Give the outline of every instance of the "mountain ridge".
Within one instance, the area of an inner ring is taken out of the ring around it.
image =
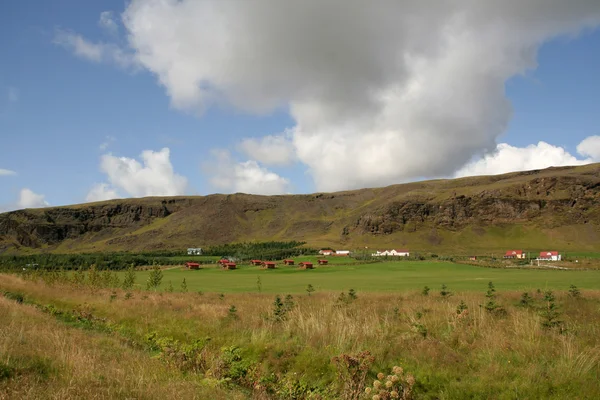
[[[286,240],[303,240],[313,247],[329,246],[354,248],[403,247],[423,251],[456,253],[498,251],[506,247],[553,248],[586,251],[597,250],[600,239],[600,163],[573,167],[559,167],[497,175],[423,181],[373,188],[327,193],[267,196],[238,193],[201,196],[154,197],[122,199],[66,206],[19,210],[0,214],[0,253],[13,254],[46,252],[63,253],[121,251],[136,252],[181,249],[241,241]]]

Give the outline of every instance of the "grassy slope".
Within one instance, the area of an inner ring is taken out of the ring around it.
[[[23,292],[28,300],[43,304],[52,304],[63,310],[77,309],[83,304],[97,316],[106,318],[128,337],[143,337],[154,330],[160,337],[171,336],[187,343],[206,336],[212,337],[206,356],[206,367],[197,375],[191,374],[182,382],[177,373],[169,369],[175,381],[153,383],[166,372],[151,359],[135,358],[138,363],[130,366],[131,351],[125,350],[121,355],[125,368],[113,362],[113,346],[120,347],[112,338],[84,332],[73,332],[26,308],[0,302],[0,317],[12,324],[9,335],[0,336],[0,343],[14,356],[26,351],[38,357],[50,357],[57,365],[80,366],[80,368],[60,368],[52,380],[43,384],[24,383],[34,388],[33,397],[45,390],[50,395],[61,396],[65,387],[74,387],[74,398],[80,392],[85,398],[88,388],[97,388],[100,398],[110,398],[118,389],[126,396],[149,398],[169,396],[169,387],[178,386],[180,398],[192,398],[186,393],[194,379],[213,374],[223,367],[219,360],[222,346],[241,346],[243,360],[256,364],[253,379],[278,377],[282,381],[333,390],[337,388],[335,370],[330,360],[334,356],[368,349],[375,357],[375,364],[368,375],[371,381],[377,371],[388,372],[391,366],[400,365],[416,377],[415,395],[417,399],[483,398],[488,399],[531,398],[599,398],[600,350],[597,322],[600,317],[600,291],[583,291],[583,299],[571,299],[563,292],[557,294],[557,301],[567,332],[563,334],[542,328],[538,309],[545,304],[537,295],[534,308],[515,307],[519,294],[499,290],[497,301],[507,309],[507,317],[494,317],[479,307],[487,300],[482,293],[457,293],[447,300],[432,292],[427,298],[415,293],[373,294],[358,293],[358,300],[344,307],[334,307],[335,295],[320,293],[295,297],[297,305],[285,320],[278,323],[265,319],[272,308],[273,296],[266,294],[228,294],[222,300],[215,293],[199,296],[195,293],[134,293],[133,298],[126,300],[123,292],[117,289],[114,301],[108,301],[111,291],[82,289],[65,286],[50,287],[1,274],[0,289]],[[455,306],[463,299],[469,312],[458,318]],[[19,344],[18,337],[33,341],[40,344],[28,349]],[[23,381],[8,380],[1,384],[23,389]],[[237,317],[233,319],[227,314],[231,304],[237,306]],[[108,350],[108,362],[98,347],[102,340],[107,343],[100,348]],[[340,394],[333,391],[324,399],[340,399]],[[145,372],[150,369],[158,371],[149,378]],[[219,398],[218,395],[206,397],[199,391],[198,398]],[[22,313],[36,317],[32,319],[21,317]],[[134,383],[149,383],[141,388]],[[82,360],[93,361],[82,366]],[[102,375],[104,384],[98,385]],[[68,340],[61,339],[66,332]]]
[[[223,270],[217,267],[208,266],[201,270],[188,270],[176,268],[163,271],[162,291],[171,282],[175,290],[180,290],[181,281],[185,278],[189,291],[197,291],[231,293],[240,292],[257,292],[257,280],[260,276],[262,292],[303,294],[308,284],[312,284],[317,291],[333,291],[338,292],[352,288],[360,292],[380,292],[419,291],[426,285],[437,291],[443,283],[453,291],[484,291],[488,281],[493,281],[500,290],[533,290],[538,289],[567,290],[570,284],[587,289],[600,289],[600,270],[578,271],[513,269],[487,268],[444,262],[417,262],[403,261],[356,265],[320,266],[313,270],[304,270],[296,268],[280,266],[274,270],[266,270],[255,267],[245,266],[237,270]],[[138,282],[141,286],[146,282],[149,271],[138,272]]]
[[[284,196],[214,195],[202,197],[151,198],[121,200],[56,208],[64,210],[86,210],[90,207],[126,206],[156,208],[161,206],[161,201],[172,200],[177,211],[165,218],[152,217],[143,222],[120,225],[64,241],[55,246],[33,250],[23,247],[19,251],[23,252],[44,250],[60,253],[107,251],[149,251],[162,248],[177,249],[236,241],[303,240],[316,247],[332,246],[355,249],[383,247],[408,247],[413,250],[462,254],[503,250],[507,248],[522,247],[535,251],[550,247],[562,250],[595,251],[600,240],[600,209],[587,210],[591,220],[586,224],[572,221],[567,213],[536,220],[487,224],[470,223],[459,228],[436,229],[430,221],[409,220],[404,230],[386,235],[373,235],[356,231],[345,237],[341,234],[345,226],[352,226],[361,215],[379,215],[385,207],[393,202],[442,203],[463,196],[476,196],[483,195],[508,200],[546,201],[571,198],[567,191],[547,189],[545,181],[566,177],[587,181],[597,180],[600,175],[600,163],[585,166],[566,168],[555,168],[529,173],[516,173],[503,175],[429,181],[371,189],[324,194]],[[45,210],[29,210],[33,214],[42,216]],[[5,238],[5,244],[15,239]],[[538,185],[529,191],[531,185]]]

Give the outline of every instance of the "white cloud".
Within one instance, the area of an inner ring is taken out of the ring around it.
[[[102,62],[111,63],[123,68],[136,68],[137,62],[133,54],[113,43],[94,43],[89,41],[80,35],[69,31],[57,30],[54,39],[54,43],[72,51],[76,55],[81,58],[98,63]]]
[[[105,151],[110,145],[116,141],[116,138],[112,136],[106,136],[104,142],[100,144],[99,148],[101,151]]]
[[[159,151],[145,150],[140,157],[142,162],[126,157],[118,157],[108,154],[102,155],[100,168],[106,175],[111,186],[106,186],[102,188],[103,193],[112,195],[116,194],[116,190],[121,190],[133,197],[156,196],[172,196],[185,194],[188,179],[175,173],[170,160],[170,148],[164,148]]]
[[[594,162],[592,158],[584,159],[579,159],[568,152],[562,147],[549,144],[545,142],[539,142],[537,145],[533,144],[523,148],[515,147],[505,143],[499,143],[495,151],[486,155],[480,159],[469,163],[456,172],[455,176],[458,177],[480,175],[490,175],[527,170],[542,169],[554,166],[563,166],[580,165]],[[578,147],[579,154],[586,155],[579,150],[580,146],[591,138],[585,138]]]
[[[529,0],[475,0],[426,2],[419,0],[365,2],[361,0],[323,2],[319,0],[291,2],[268,0],[249,2],[174,0],[132,0],[123,15],[129,43],[141,65],[155,74],[168,93],[174,106],[183,109],[200,110],[213,103],[228,104],[245,111],[261,113],[287,107],[297,124],[293,130],[293,142],[298,159],[307,165],[319,191],[389,184],[426,176],[447,175],[457,170],[475,155],[494,149],[511,116],[511,107],[505,95],[505,81],[536,67],[536,51],[543,42],[562,34],[575,34],[600,22],[600,3],[596,0]],[[246,144],[251,147],[262,143],[255,141]]]
[[[583,156],[589,157],[596,161],[600,161],[600,134],[595,136],[591,136],[584,139],[577,147],[577,152]]]
[[[91,202],[102,201],[120,198],[121,197],[116,190],[106,183],[99,183],[94,185],[87,195],[86,198],[86,202]]]
[[[18,208],[37,208],[46,207],[50,204],[45,200],[45,195],[38,194],[27,188],[23,188],[20,192],[19,198],[17,204]]]
[[[113,11],[105,11],[100,14],[100,17],[98,23],[102,28],[112,35],[118,35],[118,25],[114,19]]]
[[[290,184],[288,180],[271,171],[259,165],[256,161],[252,160],[241,162],[236,162],[227,151],[218,151],[213,151],[214,160],[204,166],[205,173],[210,176],[210,183],[216,188],[230,192],[238,192],[252,194],[272,195],[289,193],[290,188]]]
[[[7,176],[16,175],[16,172],[11,170],[5,169],[1,169],[0,167],[0,176]]]
[[[290,139],[291,135],[286,133],[281,135],[271,136],[271,135],[260,138],[246,138],[242,140],[238,147],[248,158],[256,160],[266,165],[288,165],[296,161],[294,145]]]

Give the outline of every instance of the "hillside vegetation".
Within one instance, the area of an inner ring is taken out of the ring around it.
[[[509,248],[524,248],[531,251],[551,248],[566,251],[595,251],[600,241],[600,163],[583,166],[554,168],[501,175],[418,182],[371,189],[304,195],[264,196],[244,194],[127,199],[60,207],[21,210],[0,214],[0,251],[5,254],[41,252],[66,253],[89,252],[151,252],[247,241],[305,241],[309,247],[318,248],[328,246],[358,249],[384,247],[406,247],[414,251],[450,252],[454,254],[503,250]]]

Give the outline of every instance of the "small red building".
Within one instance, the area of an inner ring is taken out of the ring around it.
[[[224,266],[228,263],[229,263],[229,260],[227,259],[221,259],[217,262],[220,264]]]
[[[285,259],[287,260],[284,260],[284,265],[294,265],[294,260],[289,259]]]
[[[269,269],[274,269],[276,267],[276,263],[271,261],[267,261],[263,262],[263,267]]]
[[[312,263],[310,262],[300,262],[299,265],[299,267],[306,269],[312,269],[314,268]]]
[[[516,258],[517,259],[521,259],[525,258],[525,254],[524,254],[523,250],[507,250],[504,256],[505,259],[512,259]]]
[[[196,262],[187,262],[186,265],[187,268],[191,270],[196,270],[200,268],[200,264]]]
[[[262,265],[262,261],[260,260],[255,259],[250,261],[251,265],[256,266],[258,266]]]
[[[328,264],[328,260],[320,259],[318,261],[319,266],[320,265],[326,265]]]
[[[229,270],[233,270],[236,269],[236,264],[232,262],[228,262],[222,266],[224,267],[224,268]]]

